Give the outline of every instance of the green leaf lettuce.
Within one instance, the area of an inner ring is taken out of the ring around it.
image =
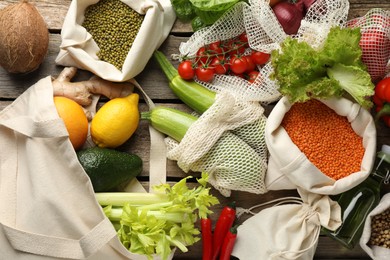
[[[348,93],[357,103],[366,108],[370,108],[373,104],[368,98],[374,94],[374,85],[366,68],[361,59],[362,53],[359,43],[361,35],[359,27],[352,29],[348,28],[332,27],[322,47],[317,50],[313,48],[307,43],[290,37],[285,39],[281,44],[281,50],[274,50],[271,54],[271,61],[274,71],[270,78],[278,81],[280,87],[279,90],[281,94],[287,96],[292,103],[297,102],[303,102],[311,98],[317,98],[324,99],[332,97],[339,97]]]

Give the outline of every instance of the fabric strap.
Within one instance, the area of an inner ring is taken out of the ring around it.
[[[150,138],[150,142],[151,146],[150,149],[150,155],[149,178],[149,192],[153,192],[152,186],[158,185],[166,182],[166,169],[167,153],[166,146],[164,140],[165,136],[156,130],[151,126],[149,126]],[[136,87],[142,94],[149,108],[150,109],[154,109],[155,105],[142,88],[137,82],[137,81],[133,79],[129,81],[134,84]]]
[[[28,232],[2,224],[1,225],[10,242],[14,249],[33,254],[72,259],[83,259],[92,255],[116,236],[116,232],[108,218],[105,218],[88,233],[78,240],[69,239],[38,234]]]

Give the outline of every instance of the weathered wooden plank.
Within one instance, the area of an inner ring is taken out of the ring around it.
[[[0,98],[5,98],[10,99],[15,98],[21,94],[25,90],[42,78],[49,76],[57,76],[63,68],[62,66],[56,65],[55,60],[59,52],[59,47],[61,43],[60,35],[56,34],[51,34],[50,36],[49,49],[45,59],[41,65],[36,71],[26,74],[10,74],[0,67]],[[156,63],[152,60],[150,60],[143,72],[138,76],[136,78],[137,80],[152,99],[176,99],[176,98],[168,87],[168,81]],[[161,47],[161,50],[168,55],[178,52],[177,47],[181,42],[186,40],[188,38],[169,36]],[[87,79],[93,74],[79,69],[77,76],[74,79],[75,81]]]
[[[55,1],[57,0],[31,0],[30,2],[34,4],[37,8],[45,20],[47,24],[49,29],[54,32],[58,32],[62,29],[63,21],[68,11],[71,0]],[[383,8],[388,9],[390,8],[390,4],[380,0],[376,0],[372,1],[368,0],[350,0],[350,12],[349,17],[352,18],[361,16],[365,14],[369,9],[374,8]],[[187,23],[184,23],[180,21],[176,21],[172,29],[172,34],[187,34],[192,32],[191,24]],[[2,0],[0,3],[0,9],[12,3],[18,2],[20,0]]]

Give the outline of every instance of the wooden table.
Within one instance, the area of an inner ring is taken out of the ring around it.
[[[33,1],[49,26],[50,34],[50,42],[48,54],[40,68],[32,73],[25,75],[12,75],[0,68],[0,110],[8,105],[23,92],[37,81],[49,75],[57,75],[64,68],[55,64],[54,60],[58,53],[61,41],[60,34],[63,21],[72,0],[37,0]],[[153,60],[150,60],[145,69],[136,79],[155,103],[173,106],[185,110],[190,110],[178,100],[168,87],[166,78]],[[214,222],[222,207],[230,201],[236,201],[238,206],[248,208],[254,205],[280,197],[296,195],[295,191],[279,191],[269,192],[263,195],[257,195],[241,192],[233,192],[230,198],[223,197],[217,192],[213,190],[213,194],[219,197],[221,204],[212,209],[216,212],[212,216]],[[365,252],[358,246],[352,250],[344,248],[328,237],[321,236],[316,253],[315,259],[369,259]],[[147,186],[149,163],[149,135],[147,123],[142,121],[134,137],[119,149],[138,154],[144,160],[145,170],[138,179]],[[180,43],[187,40],[192,33],[190,25],[176,21],[169,36],[161,47],[162,51],[167,55],[178,52],[178,47]],[[350,0],[350,18],[358,17],[364,15],[369,9],[378,7],[390,10],[390,0]],[[173,161],[168,161],[167,172],[169,182],[174,182],[186,176]],[[200,242],[189,248],[189,252],[184,254],[179,252],[175,255],[175,259],[200,259],[201,253],[201,244]],[[390,130],[380,123],[377,130],[378,134],[378,148],[385,143],[390,144]],[[79,71],[75,80],[87,79],[91,74],[85,71]],[[11,3],[18,2],[18,0],[1,0],[0,9]],[[141,101],[140,110],[147,110],[146,104]],[[272,104],[266,108],[267,114],[272,108]],[[248,216],[244,216],[241,220],[245,220]]]

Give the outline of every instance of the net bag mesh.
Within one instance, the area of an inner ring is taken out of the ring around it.
[[[362,50],[362,61],[365,63],[373,81],[376,82],[385,77],[390,70],[390,66],[389,62],[390,56],[390,11],[377,8],[375,8],[368,11],[364,16],[348,21],[347,26],[352,28],[359,27],[361,28],[362,37],[360,41],[360,46]]]
[[[180,44],[179,51],[179,59],[188,58],[194,58],[198,49],[203,46],[219,40],[222,41],[237,37],[244,32],[247,32],[249,47],[245,53],[249,53],[253,50],[269,53],[273,50],[278,49],[282,41],[289,36],[283,30],[274,13],[269,5],[269,0],[249,0],[249,4],[242,2],[238,3],[224,14],[218,21],[212,25],[195,32],[187,41]],[[332,26],[345,26],[347,19],[349,8],[349,4],[348,0],[317,0],[308,10],[302,22],[297,34],[290,36],[300,40],[304,40],[315,48],[321,45]],[[218,93],[225,90],[229,91],[242,100],[255,101],[265,105],[278,100],[281,96],[278,90],[278,84],[269,78],[273,70],[269,61],[265,66],[258,67],[260,74],[253,83],[239,77],[231,75],[215,75],[214,80],[208,83],[196,80],[200,84],[213,91]]]
[[[260,106],[258,102],[242,102],[227,92],[218,93],[214,104],[193,123],[180,143],[178,143],[172,139],[166,138],[168,154],[167,155],[168,159],[175,160],[180,168],[185,172],[193,171],[196,172],[207,172],[209,175],[209,183],[215,187],[224,196],[230,196],[232,190],[244,191],[257,194],[261,194],[266,192],[264,181],[267,165],[267,158],[268,156],[264,136],[266,119],[263,113],[264,109]]]

